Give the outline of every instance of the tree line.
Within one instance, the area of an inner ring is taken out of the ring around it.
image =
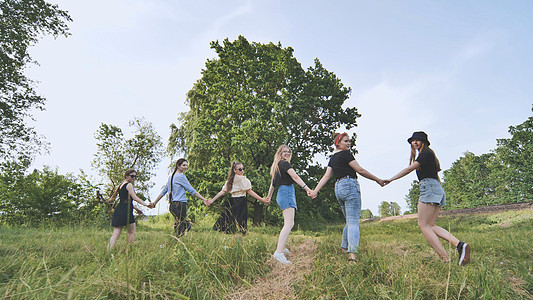
[[[456,209],[478,207],[511,203],[527,202],[533,200],[533,116],[518,125],[509,127],[510,138],[497,139],[497,148],[492,150],[488,153],[477,155],[468,151],[461,157],[455,161],[449,169],[443,171],[443,185],[447,198],[447,205],[442,209]],[[411,212],[416,212],[419,194],[418,181],[414,181],[405,199]]]
[[[45,98],[35,93],[34,84],[23,72],[28,63],[37,63],[30,58],[28,48],[36,43],[41,35],[69,36],[67,23],[72,21],[67,12],[42,0],[0,0],[0,101],[0,115],[0,222],[13,224],[38,223],[42,221],[106,220],[114,204],[106,201],[121,181],[124,170],[131,167],[137,170],[136,190],[143,199],[154,185],[151,179],[163,156],[168,155],[174,160],[182,156],[187,157],[192,168],[188,172],[191,183],[203,194],[214,195],[220,190],[226,179],[227,170],[233,161],[239,161],[247,167],[246,175],[254,185],[254,190],[263,197],[267,192],[270,182],[269,170],[275,150],[282,143],[295,150],[291,163],[306,182],[317,182],[325,170],[313,159],[318,155],[329,155],[332,151],[332,130],[339,128],[350,129],[357,126],[358,110],[354,107],[342,107],[352,92],[334,73],[327,70],[317,58],[311,67],[303,68],[293,54],[294,49],[273,43],[249,42],[243,35],[234,40],[213,41],[210,46],[218,56],[207,60],[200,77],[185,97],[189,110],[179,115],[176,123],[170,125],[171,134],[165,151],[163,143],[149,121],[137,117],[128,124],[133,132],[131,138],[120,128],[112,124],[100,124],[95,134],[97,148],[92,165],[98,172],[101,181],[93,184],[84,173],[60,175],[56,169],[46,167],[42,170],[29,171],[33,156],[46,149],[46,141],[24,122],[34,109],[44,109]],[[448,209],[531,200],[532,189],[531,154],[532,117],[524,123],[510,129],[513,138],[498,140],[498,148],[490,153],[478,156],[468,152],[444,172],[444,187],[448,196]],[[299,221],[335,221],[343,218],[334,194],[331,180],[316,199],[299,202]],[[254,224],[279,222],[282,218],[280,210],[251,199],[251,214]],[[218,210],[209,210],[195,201],[190,201],[189,212],[192,219]],[[383,202],[378,210],[381,216],[401,214],[396,202]],[[412,212],[416,211],[418,184],[414,182],[406,198]],[[371,210],[363,210],[362,218],[373,218]],[[304,192],[297,189],[297,199],[307,199]]]
[[[57,170],[50,168],[28,172],[33,158],[39,151],[46,150],[44,137],[39,137],[35,131],[22,121],[35,109],[44,109],[45,98],[37,95],[33,88],[33,83],[23,72],[28,63],[37,63],[30,58],[28,48],[36,43],[41,35],[68,36],[68,22],[72,21],[67,12],[42,0],[2,0],[0,4],[2,17],[0,22],[2,81],[0,112],[2,116],[0,140],[2,158],[0,162],[0,221],[9,223],[38,222],[44,219],[65,220],[78,218],[71,211],[83,212],[89,219],[110,212],[110,204],[104,202],[120,182],[122,171],[129,167],[137,169],[139,177],[136,183],[140,196],[144,195],[153,184],[150,180],[156,165],[166,153],[175,161],[179,155],[187,157],[192,167],[188,176],[200,192],[211,195],[219,191],[223,185],[228,167],[237,160],[248,166],[247,174],[260,194],[266,194],[270,181],[268,171],[275,150],[281,143],[298,150],[293,156],[292,163],[306,181],[320,178],[323,169],[312,159],[317,155],[329,153],[332,142],[330,135],[332,128],[351,128],[357,125],[356,120],[360,116],[355,107],[342,108],[351,92],[334,73],[329,71],[316,59],[313,65],[304,69],[293,55],[294,50],[281,44],[248,42],[242,35],[234,41],[212,41],[211,46],[218,58],[207,60],[201,77],[187,94],[186,101],[190,110],[180,115],[176,124],[171,124],[171,135],[165,154],[160,138],[147,120],[135,119],[130,124],[134,129],[134,137],[127,139],[121,129],[113,124],[101,124],[96,133],[97,149],[92,166],[99,171],[101,182],[92,184],[83,172],[79,176],[58,174]],[[331,187],[320,196],[299,206],[308,214],[299,214],[304,218],[334,220],[342,214],[336,207]],[[254,223],[277,222],[281,216],[278,210],[253,202],[251,209]],[[204,214],[204,208],[191,201],[191,217]],[[48,192],[36,197],[40,188]],[[29,207],[37,212],[29,214]],[[306,196],[298,191],[300,199]]]

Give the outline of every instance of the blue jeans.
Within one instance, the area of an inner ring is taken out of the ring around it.
[[[343,233],[341,247],[351,253],[357,253],[359,242],[360,233],[359,228],[359,221],[361,213],[361,197],[359,184],[355,178],[345,178],[347,179],[342,179],[336,182],[335,187],[335,194],[346,219],[346,224],[343,230]]]

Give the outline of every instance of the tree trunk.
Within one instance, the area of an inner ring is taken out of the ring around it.
[[[255,226],[260,226],[263,220],[263,206],[261,202],[256,200],[256,201],[253,202],[254,207],[253,224]]]

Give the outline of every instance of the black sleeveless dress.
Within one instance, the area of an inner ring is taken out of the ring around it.
[[[116,206],[113,213],[111,225],[114,227],[120,227],[125,226],[129,223],[135,223],[133,212],[133,204],[131,199],[130,199],[128,190],[126,188],[129,183],[125,183],[119,190],[119,194],[120,200]],[[127,219],[129,214],[129,220]]]

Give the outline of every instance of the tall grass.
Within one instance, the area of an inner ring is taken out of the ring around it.
[[[209,231],[207,225],[197,226],[184,237],[179,240],[171,236],[171,220],[161,229],[161,222],[153,224],[146,222],[138,225],[135,245],[127,246],[125,232],[112,251],[108,252],[106,246],[112,229],[103,230],[96,228],[62,228],[32,229],[2,228],[0,232],[2,242],[0,252],[2,256],[0,286],[0,297],[17,299],[96,298],[126,299],[128,294],[134,299],[183,298],[213,299],[221,297],[235,286],[250,284],[255,277],[264,275],[268,270],[264,264],[274,246],[275,238],[252,233],[244,238]]]
[[[471,263],[463,267],[457,265],[458,257],[455,249],[447,243],[443,244],[453,259],[450,264],[442,263],[419,231],[416,219],[407,219],[384,222],[371,222],[361,224],[361,237],[360,251],[357,265],[347,265],[346,256],[341,253],[339,234],[324,236],[319,246],[319,258],[313,271],[300,286],[298,297],[304,299],[310,298],[387,299],[531,299],[533,295],[533,251],[531,245],[533,238],[533,211],[517,211],[493,215],[441,217],[437,225],[450,230],[456,237],[471,244],[472,248],[472,258]],[[338,226],[339,233],[342,227]]]
[[[52,227],[32,228],[0,227],[0,297],[7,299],[128,299],[170,299],[222,299],[236,289],[253,285],[256,278],[271,276],[268,261],[275,248],[280,227],[252,227],[247,235],[227,235],[210,230],[212,218],[193,225],[192,231],[179,240],[171,236],[172,220],[167,215],[138,223],[135,244],[127,245],[125,231],[110,253],[105,248],[112,232],[112,228],[84,227]],[[291,235],[290,246],[313,238],[318,246],[312,269],[293,283],[295,293],[287,298],[317,299],[531,299],[533,292],[533,251],[531,245],[533,238],[533,211],[518,211],[486,215],[440,217],[438,224],[472,245],[472,262],[464,267],[458,266],[455,250],[445,246],[454,259],[451,265],[442,263],[421,234],[414,219],[379,222],[366,222],[361,224],[361,241],[357,264],[348,264],[346,255],[339,249],[342,225],[312,226],[296,226]]]

